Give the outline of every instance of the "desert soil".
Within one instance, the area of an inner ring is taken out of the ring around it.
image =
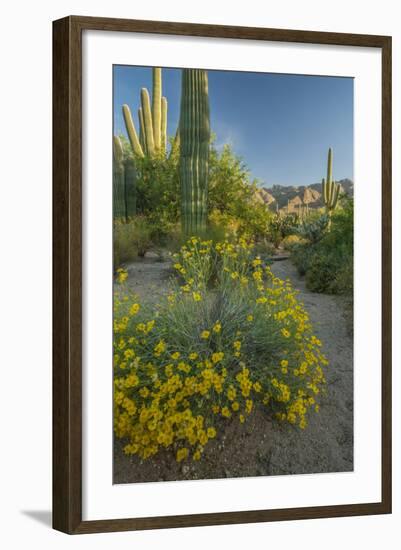
[[[353,344],[346,318],[344,301],[338,297],[309,292],[290,260],[273,262],[272,269],[275,275],[283,279],[289,278],[309,313],[316,334],[323,344],[323,351],[330,362],[326,370],[327,392],[322,398],[319,414],[310,414],[308,427],[304,430],[272,420],[266,411],[256,409],[244,425],[235,423],[227,424],[215,440],[209,442],[200,461],[183,464],[176,463],[172,451],[163,451],[154,458],[141,463],[138,458],[124,455],[122,442],[115,440],[114,457],[114,483],[124,483],[195,479],[204,479],[353,471]],[[172,272],[170,263],[150,257],[127,266],[129,275],[128,284],[138,295],[140,299],[154,302],[168,287]]]

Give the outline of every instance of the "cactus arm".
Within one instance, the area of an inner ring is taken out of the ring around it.
[[[152,115],[153,133],[155,152],[158,153],[161,148],[161,128],[162,106],[162,100],[161,93],[162,85],[161,68],[154,67],[152,71],[153,77],[152,102]]]
[[[199,75],[201,88],[202,105],[201,120],[201,134],[200,138],[201,142],[201,157],[206,160],[201,165],[201,181],[205,182],[201,190],[201,218],[200,222],[202,227],[206,228],[207,220],[208,181],[209,165],[210,137],[211,136],[210,125],[209,97],[208,92],[208,77],[206,71],[202,71]]]
[[[153,133],[153,127],[151,110],[150,105],[150,100],[148,90],[145,88],[141,88],[141,102],[143,114],[144,122],[145,138],[147,153],[150,157],[154,157],[155,149]]]
[[[123,158],[123,149],[120,138],[117,136],[113,136],[113,160],[117,163],[118,163],[122,162]]]
[[[323,200],[326,205],[327,202],[327,190],[325,178],[322,178],[322,190]]]
[[[180,147],[180,124],[178,123],[177,129],[172,144],[169,157],[170,156],[171,158],[175,153],[179,151]]]
[[[166,155],[167,149],[167,112],[168,106],[166,97],[162,97],[161,100],[161,151],[164,157]]]
[[[140,131],[139,136],[139,140],[142,148],[145,155],[147,154],[145,138],[144,122],[142,109],[141,106],[138,110],[138,116]]]
[[[131,112],[128,105],[124,104],[122,108],[126,128],[131,145],[133,152],[140,157],[144,157],[144,153],[139,141],[138,137],[132,117]]]
[[[335,189],[333,198],[332,207],[334,209],[336,208],[339,196],[340,188],[340,184],[336,183],[335,184]]]

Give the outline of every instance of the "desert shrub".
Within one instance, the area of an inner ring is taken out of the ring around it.
[[[141,216],[145,216],[153,227],[154,234],[152,238],[165,239],[172,227],[179,220],[180,202],[180,191],[178,165],[178,157],[176,152],[171,154],[166,157],[155,158],[143,157],[145,158],[133,157],[131,146],[125,136],[119,135],[126,156],[134,159],[136,175],[136,206],[137,214]]]
[[[309,239],[306,243],[297,245],[292,248],[292,259],[297,267],[300,274],[305,275],[307,288],[315,292],[324,292],[336,294],[346,294],[351,295],[353,290],[353,199],[342,197],[340,208],[333,213],[329,229],[327,223],[324,229],[314,222],[313,230],[304,231],[304,235],[309,235]]]
[[[128,295],[122,299],[115,298],[114,341],[114,427],[116,436],[125,440],[125,452],[146,459],[164,448],[174,450],[178,462],[188,458],[199,460],[207,442],[214,438],[228,420],[244,423],[256,406],[266,407],[277,419],[305,428],[308,410],[319,410],[317,397],[324,383],[323,366],[328,363],[320,350],[321,343],[313,334],[308,316],[290,284],[275,277],[254,254],[252,246],[241,240],[236,244],[225,242],[215,244],[192,237],[177,255],[175,267],[180,276],[172,292],[154,308],[139,304],[135,297]],[[122,282],[125,275],[123,271],[118,274]]]
[[[306,242],[307,241],[300,236],[296,234],[292,234],[287,236],[282,240],[282,245],[285,250],[291,250],[295,247]]]
[[[290,214],[276,213],[271,217],[268,228],[268,232],[270,239],[276,248],[281,244],[284,238],[288,236],[296,233],[299,225],[299,217],[295,214]]]
[[[219,226],[227,233],[254,239],[263,238],[266,234],[271,214],[266,205],[257,198],[257,181],[251,181],[249,171],[241,158],[235,155],[229,145],[225,145],[220,153],[212,144],[210,154],[210,164],[208,199],[209,225]]]
[[[123,263],[134,260],[139,256],[143,256],[152,245],[151,234],[151,228],[146,218],[142,216],[137,216],[127,222],[115,221],[113,228],[113,261],[115,269]]]
[[[273,244],[265,238],[266,239],[256,241],[254,245],[254,253],[259,256],[265,261],[268,261],[270,257],[275,255],[277,251]]]
[[[245,236],[249,238],[265,238],[271,214],[267,206],[257,198],[257,181],[251,181],[249,171],[241,159],[235,155],[229,145],[225,145],[220,152],[211,142],[209,166],[208,205],[208,231],[220,232],[221,238],[225,235]],[[152,240],[163,246],[170,240],[173,229],[180,221],[181,203],[181,193],[179,177],[179,148],[175,148],[166,158],[135,158],[136,176],[136,206],[138,214],[146,217],[153,228]],[[120,136],[126,156],[132,156],[129,143],[124,136]]]
[[[330,219],[329,219],[328,215],[324,214],[317,217],[310,216],[297,227],[296,233],[302,238],[312,244],[319,242],[325,234],[328,228]]]

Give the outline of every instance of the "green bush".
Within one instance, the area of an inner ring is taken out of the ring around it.
[[[297,245],[305,244],[306,240],[304,239],[300,236],[296,234],[292,234],[285,237],[284,238],[281,244],[285,250],[291,251],[293,248],[299,246]]]
[[[151,233],[151,229],[148,222],[144,216],[137,216],[128,222],[117,221],[114,223],[113,240],[113,261],[114,269],[116,269],[122,264],[134,260],[139,256],[144,256],[147,251],[152,246]]]
[[[207,443],[230,422],[244,423],[257,407],[263,407],[279,420],[304,428],[311,413],[319,411],[318,396],[325,384],[323,369],[328,363],[321,351],[321,343],[314,334],[308,316],[290,284],[274,277],[269,268],[263,268],[260,258],[254,258],[253,247],[241,239],[238,243],[213,243],[193,237],[177,253],[175,267],[181,278],[175,289],[154,308],[140,304],[134,296],[128,294],[123,301],[116,292],[114,327],[114,425],[116,437],[124,439],[124,453],[146,459],[165,449],[172,451],[179,462],[188,458],[199,461]],[[118,280],[123,282],[126,276],[120,271]],[[208,290],[213,277],[213,289]]]
[[[284,238],[292,234],[296,234],[299,223],[299,217],[295,214],[284,214],[280,212],[272,216],[269,223],[268,232],[271,241],[277,249],[280,244],[281,244]]]
[[[270,219],[272,215],[266,205],[257,198],[257,181],[251,181],[249,171],[241,159],[235,155],[229,145],[225,145],[220,153],[212,144],[210,154],[210,165],[208,201],[209,224],[213,227],[221,227],[226,234],[256,239],[263,239],[266,235]]]
[[[297,227],[297,233],[300,237],[313,244],[319,242],[324,236],[329,226],[329,222],[330,220],[327,214],[320,215],[319,213],[318,217],[314,216],[310,216]]]
[[[307,288],[315,292],[321,292],[352,295],[353,289],[353,200],[342,196],[340,207],[331,216],[330,230],[324,219],[320,222],[316,221],[309,225],[302,235],[309,235],[309,239],[306,243],[295,245],[292,249],[292,259],[301,275],[305,275]]]

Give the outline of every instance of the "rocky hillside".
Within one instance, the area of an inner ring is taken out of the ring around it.
[[[273,210],[279,210],[284,209],[290,212],[296,212],[305,205],[309,208],[319,208],[323,206],[323,202],[321,194],[321,183],[316,183],[308,186],[287,186],[275,185],[270,188],[264,187],[259,190],[258,194],[258,198],[266,204]],[[339,181],[341,188],[340,192],[353,197],[353,182],[347,178]]]

